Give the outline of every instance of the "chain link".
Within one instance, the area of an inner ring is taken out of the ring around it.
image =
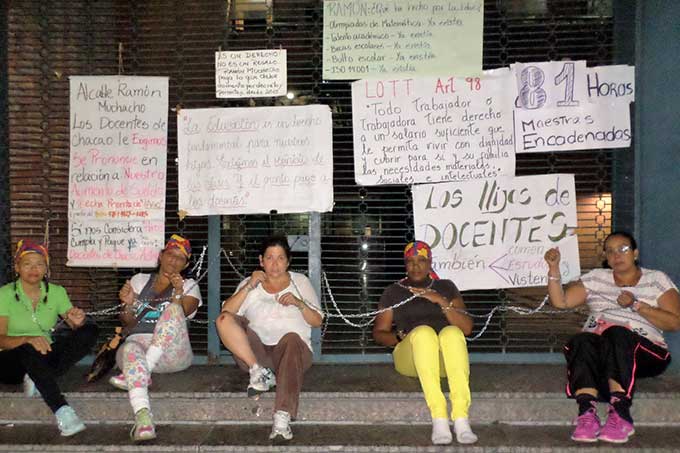
[[[322,340],[326,332],[329,318],[340,318],[347,324],[356,328],[365,328],[374,322],[376,316],[387,311],[396,309],[415,299],[417,295],[413,295],[389,307],[363,313],[349,314],[343,313],[335,299],[330,287],[326,272],[322,270],[322,290],[324,286],[335,313],[330,312],[325,306],[320,310],[310,304],[307,305],[324,316],[321,334]],[[538,306],[532,309],[513,305],[498,305],[486,314],[475,314],[463,309],[453,308],[450,309],[474,318],[485,318],[483,327],[475,336],[467,338],[467,341],[474,341],[480,338],[486,331],[493,317],[498,313],[512,312],[522,316],[529,316],[537,313],[546,314],[553,314],[574,312],[578,313],[585,311],[579,308],[567,309],[544,310],[545,305],[550,301],[547,294]],[[209,269],[216,259],[224,256],[236,275],[243,281],[246,277],[236,268],[227,251],[221,248],[218,255],[207,263],[205,270],[201,273],[202,265],[205,256],[206,248],[204,247],[197,263],[192,270],[198,269],[197,277],[194,282],[182,295],[187,295],[207,274]],[[101,310],[87,312],[86,314],[93,317],[110,315],[119,311],[121,305],[115,305]],[[138,299],[135,305],[147,307],[151,310],[157,310],[149,305],[153,302],[169,301],[168,297],[162,299]],[[204,320],[188,319],[192,323],[204,325],[212,324],[210,320]],[[600,313],[620,309],[617,302],[612,301],[617,307],[601,310]],[[365,319],[371,318],[361,322],[354,322],[353,319]],[[293,283],[296,291],[300,293],[299,288]]]

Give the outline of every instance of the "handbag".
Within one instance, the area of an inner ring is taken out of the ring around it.
[[[128,334],[134,327],[152,308],[147,305],[143,310],[135,316],[135,322],[127,327],[117,326],[114,330],[114,334],[106,340],[97,353],[93,362],[86,376],[87,382],[95,382],[105,375],[113,368],[116,363],[116,353],[118,349],[124,342]]]
[[[125,337],[122,326],[119,326],[114,329],[114,334],[106,340],[97,353],[93,362],[86,376],[87,382],[95,382],[105,375],[112,369],[116,362],[116,354],[117,350],[124,341]]]

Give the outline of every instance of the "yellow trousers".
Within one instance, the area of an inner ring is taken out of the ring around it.
[[[452,419],[468,417],[468,412],[471,401],[469,385],[469,360],[465,336],[457,326],[447,326],[438,334],[431,327],[423,325],[415,328],[396,346],[393,352],[393,357],[396,371],[403,375],[419,379],[432,418],[447,418],[447,402],[441,388],[441,378],[447,377],[452,407],[451,415]]]

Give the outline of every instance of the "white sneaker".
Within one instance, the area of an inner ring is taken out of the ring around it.
[[[471,429],[468,418],[458,418],[454,420],[454,430],[456,434],[456,438],[458,443],[463,444],[472,444],[477,442],[478,438]]]
[[[25,373],[23,380],[23,392],[25,396],[30,398],[37,397],[41,396],[33,380]]]
[[[250,370],[250,378],[247,393],[249,397],[253,397],[265,392],[276,386],[276,381],[275,376],[272,370],[261,366],[256,363]]]
[[[56,420],[61,436],[67,437],[78,433],[86,429],[86,427],[71,407],[67,405],[60,407],[55,413]]]
[[[274,413],[273,419],[273,424],[271,433],[269,437],[270,440],[277,441],[283,440],[288,441],[293,438],[293,434],[289,426],[291,417],[289,413],[284,411],[279,410]]]
[[[122,390],[127,391],[128,389],[127,383],[125,377],[121,372],[120,374],[112,376],[110,378],[108,382],[113,386],[118,389]]]
[[[432,429],[431,440],[434,445],[447,445],[452,443],[453,437],[450,429],[449,422],[447,418],[433,418],[432,421]]]

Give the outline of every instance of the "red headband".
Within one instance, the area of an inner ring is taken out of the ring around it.
[[[21,240],[17,243],[17,247],[14,259],[16,264],[23,256],[29,253],[36,253],[43,256],[45,259],[47,264],[49,264],[49,258],[47,248],[41,244],[29,239]]]
[[[406,260],[411,257],[416,256],[425,256],[431,264],[432,258],[432,252],[430,246],[425,242],[416,240],[407,244],[404,250],[404,259]],[[429,276],[434,280],[440,279],[434,270],[431,270]]]
[[[404,259],[414,256],[423,256],[430,260],[432,259],[432,254],[430,246],[426,243],[421,241],[413,241],[406,245],[404,252]]]
[[[176,234],[173,234],[168,241],[165,246],[164,250],[171,248],[176,248],[180,250],[184,254],[187,259],[191,256],[191,248],[189,240],[182,237]]]

